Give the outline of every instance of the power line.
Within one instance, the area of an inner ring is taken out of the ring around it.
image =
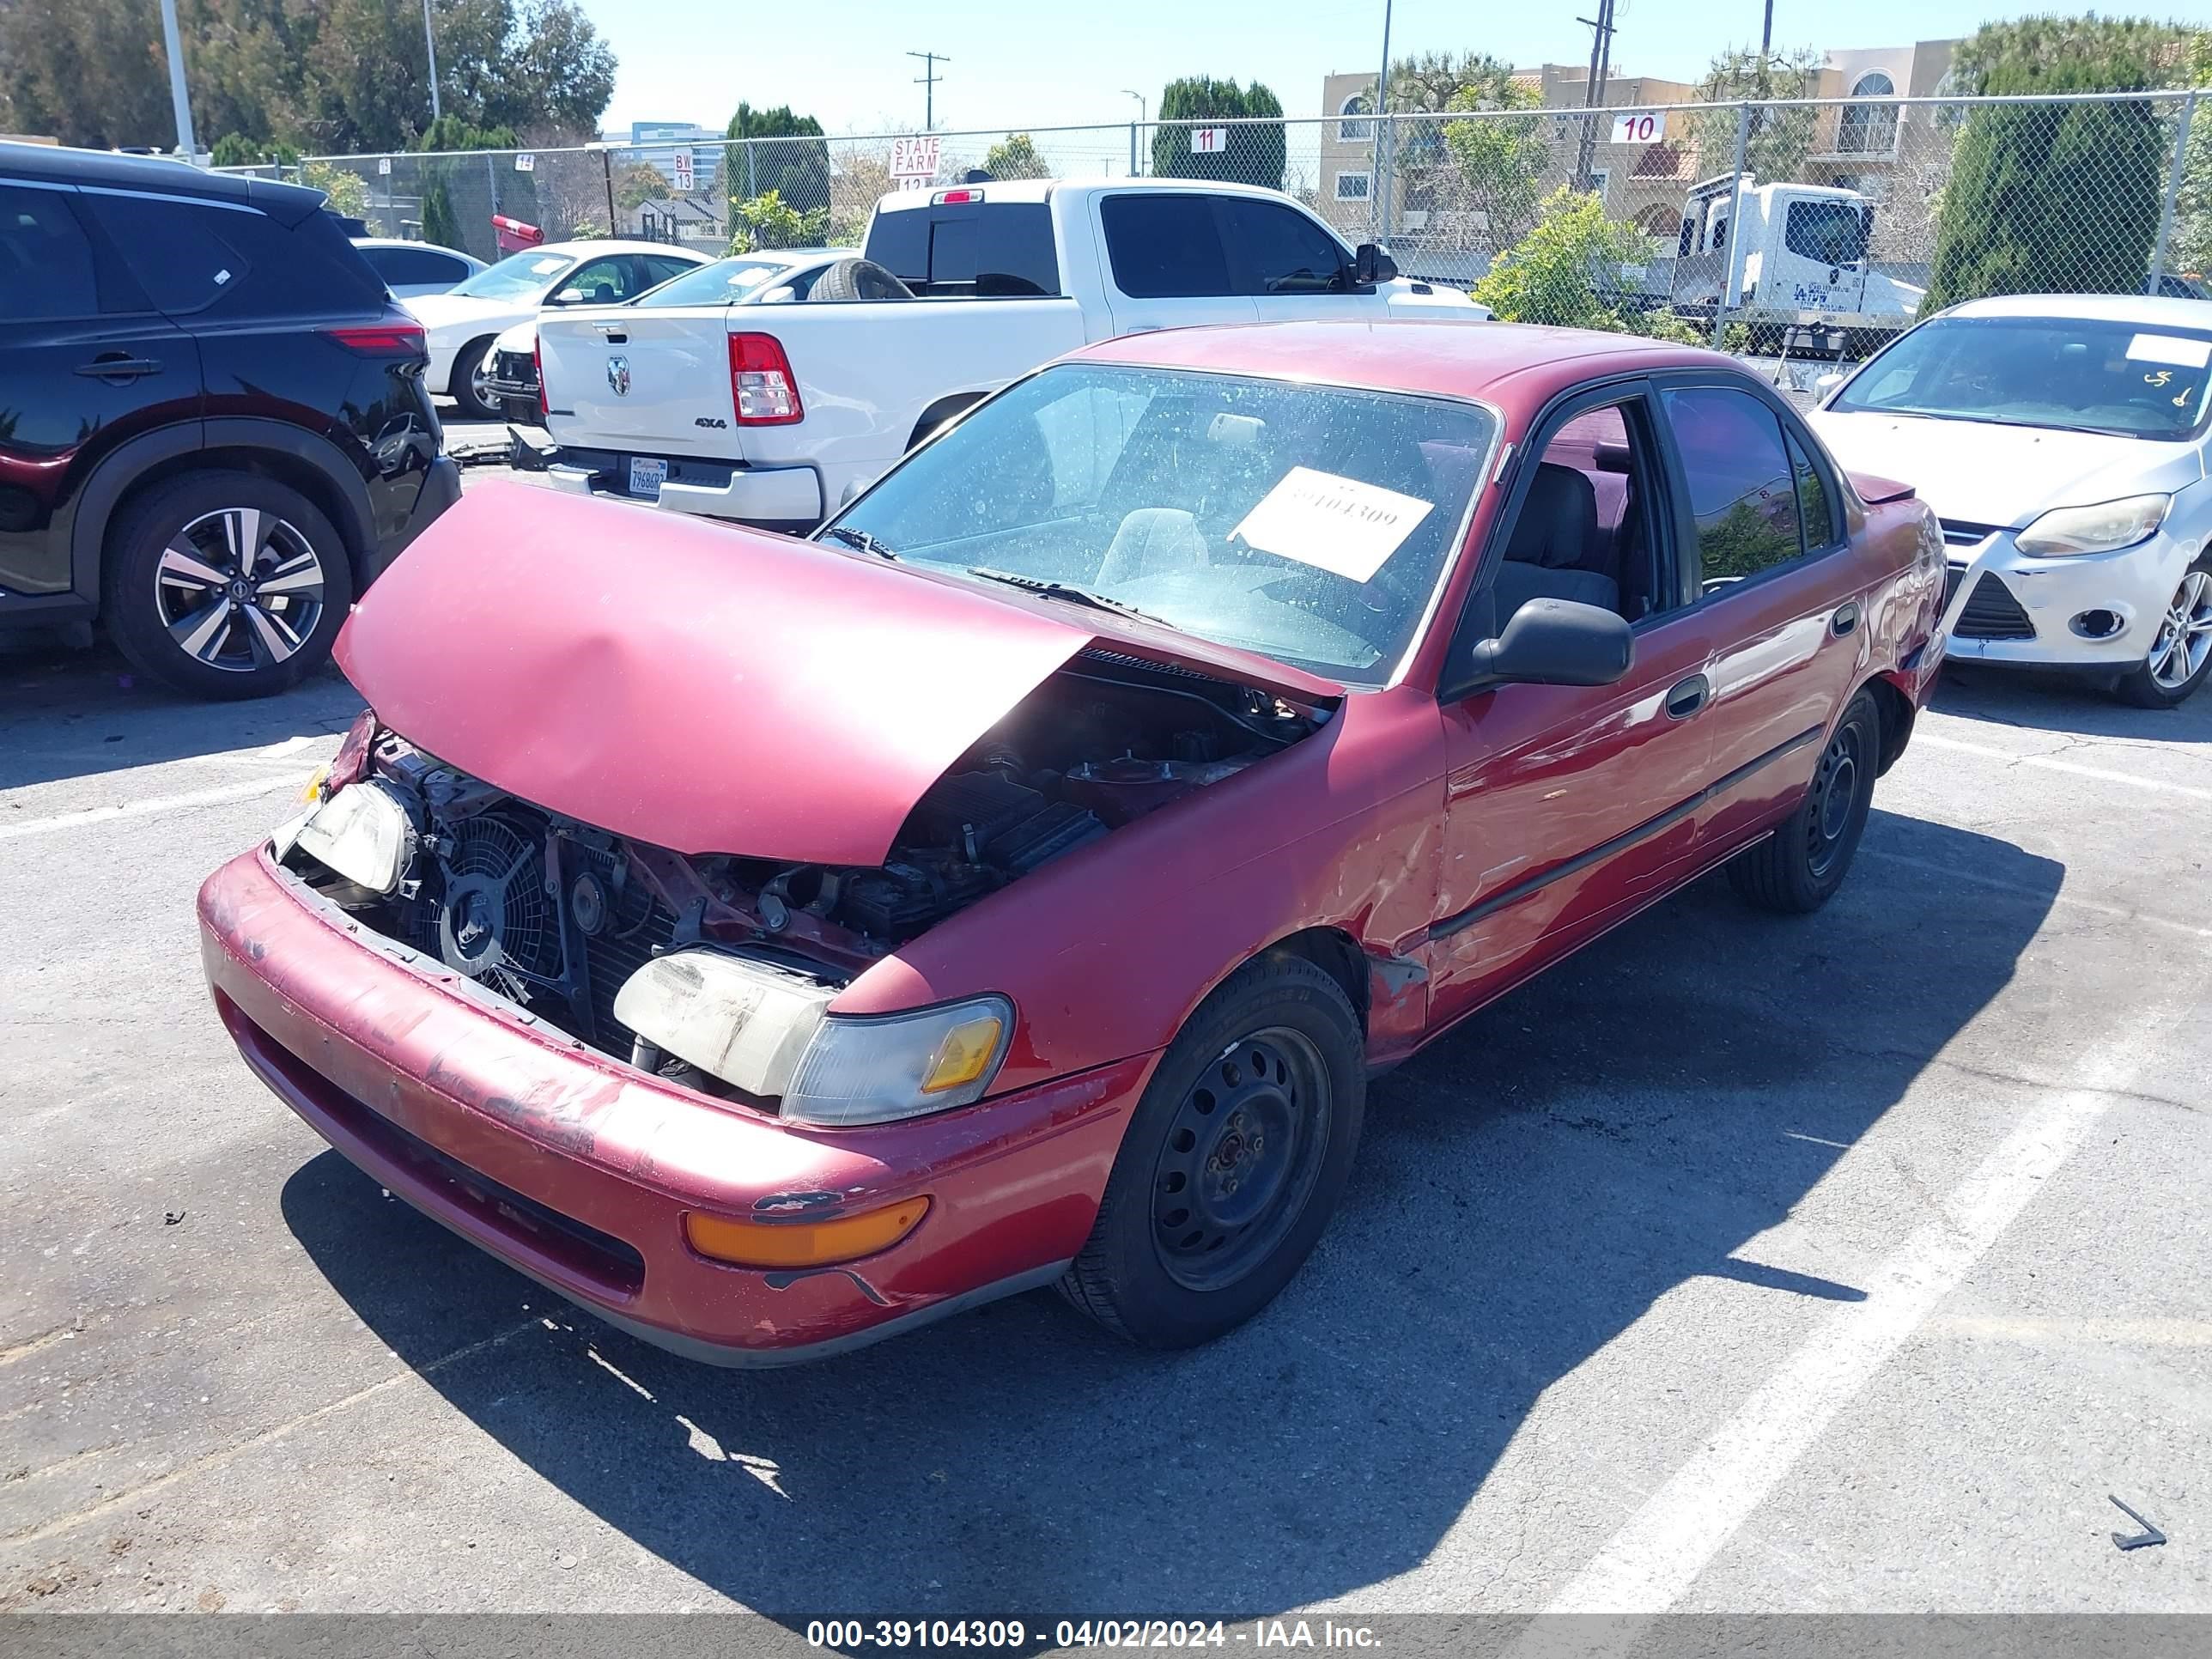
[[[909,52],[905,54],[925,61],[925,76],[916,78],[915,83],[925,85],[925,131],[933,131],[933,86],[941,77],[936,74],[935,64],[951,62],[949,57],[927,52]]]

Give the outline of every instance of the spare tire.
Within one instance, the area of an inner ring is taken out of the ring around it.
[[[916,295],[896,274],[877,262],[857,257],[840,260],[829,266],[816,281],[806,296],[811,301],[862,301],[911,300]]]

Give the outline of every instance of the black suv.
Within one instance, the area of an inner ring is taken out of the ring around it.
[[[179,161],[0,143],[0,626],[99,621],[134,665],[181,690],[213,697],[252,696],[287,687],[325,660],[351,600],[459,490],[422,380],[428,357],[422,328],[394,301],[311,189],[201,173]]]

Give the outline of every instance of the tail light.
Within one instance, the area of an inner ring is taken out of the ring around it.
[[[538,402],[541,419],[550,418],[550,410],[543,368],[542,353],[542,343],[533,333],[532,357],[534,376],[537,383]]]
[[[381,357],[427,357],[427,335],[424,328],[419,322],[389,319],[372,324],[333,326],[321,331],[323,336],[362,356]]]
[[[753,426],[796,423],[805,418],[796,379],[783,348],[774,336],[758,333],[734,333],[729,337],[728,353],[737,423]]]

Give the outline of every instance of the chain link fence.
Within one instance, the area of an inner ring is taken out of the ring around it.
[[[1509,320],[1626,330],[1755,351],[1802,345],[1855,354],[1934,306],[1990,293],[2040,291],[2204,294],[2198,279],[2212,252],[2212,93],[2175,92],[2040,99],[1871,99],[1375,115],[582,147],[538,151],[312,157],[298,169],[376,234],[444,242],[489,260],[541,240],[617,234],[702,249],[859,244],[875,201],[892,190],[951,188],[987,173],[993,179],[1170,176],[1231,180],[1286,191],[1352,241],[1384,241],[1407,275],[1470,289]]]

